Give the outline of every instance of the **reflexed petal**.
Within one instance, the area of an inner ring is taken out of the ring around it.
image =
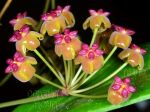
[[[75,58],[75,52],[73,48],[70,44],[64,44],[63,47],[62,51],[64,51],[62,53],[64,60],[71,60]]]
[[[96,57],[95,57],[93,61],[94,71],[98,70],[99,69],[103,66],[104,60],[103,56],[98,56]]]
[[[80,51],[78,50],[81,50],[81,44],[82,44],[80,40],[78,38],[74,38],[72,39],[70,44],[71,44],[76,53]]]
[[[17,31],[15,30],[20,30],[25,24],[23,21],[19,20],[19,22],[18,20],[14,26],[14,30]]]
[[[94,68],[93,61],[91,61],[91,60],[87,58],[83,58],[82,60],[82,64],[83,70],[85,73],[90,74],[94,71]]]
[[[55,22],[56,21],[59,23],[60,27],[60,31],[58,32],[63,32],[66,28],[67,27],[65,22],[65,18],[62,16],[58,16],[60,17],[56,18]]]
[[[69,28],[74,26],[75,22],[75,20],[73,14],[69,11],[64,11],[63,13],[62,11],[62,15],[66,18],[67,27]]]
[[[23,41],[17,41],[16,44],[16,50],[20,52],[24,55],[26,54],[26,48],[24,44],[23,45]]]
[[[86,30],[90,25],[90,21],[91,17],[88,17],[83,24],[83,29]]]
[[[36,65],[37,63],[36,59],[34,57],[26,56],[26,63]]]
[[[128,35],[116,32],[113,32],[111,36],[110,37],[109,42],[110,44],[118,47],[124,49],[128,48],[130,46],[132,38],[129,36]]]
[[[26,82],[30,80],[33,76],[34,75],[36,70],[34,70],[36,69],[29,64],[23,63],[20,65],[18,72],[17,70],[17,72],[13,72],[14,77],[20,81],[22,82]]]
[[[45,35],[46,31],[46,23],[48,22],[43,22],[42,27],[41,25],[40,33],[44,35]]]
[[[131,66],[136,67],[137,65],[139,70],[143,69],[144,65],[144,60],[142,55],[138,53],[136,53],[133,49],[129,57],[128,58],[128,62]]]
[[[124,50],[120,53],[119,53],[118,57],[122,60],[130,56],[131,52],[131,49],[127,49],[125,50]]]
[[[51,21],[48,21],[44,24],[47,26],[45,26],[49,36],[52,36],[60,32],[61,28],[60,30],[61,25],[60,27],[60,22],[55,20]]]
[[[124,102],[124,98],[117,92],[110,87],[108,91],[108,95],[107,99],[111,104],[116,105],[121,103]]]
[[[79,55],[75,58],[74,63],[75,61],[75,65],[82,63],[82,61],[84,57]]]
[[[28,35],[30,35],[30,37],[35,37],[39,39],[39,40],[43,40],[44,38],[44,36],[43,35],[39,33],[34,31],[30,31]]]
[[[95,28],[100,28],[101,24],[102,24],[102,20],[101,16],[93,16],[92,18],[91,16],[90,23],[90,27],[93,31]]]
[[[63,52],[62,49],[63,45],[61,44],[56,44],[55,47],[55,51],[56,55],[61,56]]]
[[[33,36],[32,33],[30,33],[25,37],[25,41],[26,41],[24,44],[28,50],[34,51],[36,48],[40,46],[40,41],[36,38],[38,37]]]

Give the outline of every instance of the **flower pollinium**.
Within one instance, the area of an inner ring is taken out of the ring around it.
[[[132,40],[131,35],[135,34],[135,32],[131,30],[125,28],[115,25],[114,26],[115,31],[111,34],[109,41],[110,44],[118,47],[123,49],[127,49],[130,45]]]
[[[77,58],[75,60],[75,64],[80,64],[81,62],[83,69],[83,71],[88,74],[90,74],[95,71],[99,69],[103,64],[104,59],[103,58],[102,53],[103,55],[103,51],[97,48],[99,47],[98,44],[93,44],[91,48],[86,44],[84,44],[83,43],[82,48],[79,52]]]
[[[130,78],[126,78],[122,80],[121,79],[120,77],[116,76],[114,79],[114,81],[112,85],[110,87],[108,91],[108,101],[112,104],[117,105],[115,104],[119,104],[127,100],[128,100],[128,99],[131,95],[132,93],[136,91],[136,90],[132,85],[131,87],[131,83]]]
[[[58,56],[61,56],[62,55],[65,61],[66,60],[70,60],[74,59],[76,54],[81,48],[81,42],[77,37],[77,31],[70,31],[69,29],[65,29],[64,34],[58,34],[54,35],[55,39],[55,51]]]
[[[133,67],[138,67],[139,70],[143,69],[144,65],[144,60],[143,55],[146,54],[147,51],[145,49],[141,48],[134,44],[132,45],[131,46],[131,47],[122,51],[118,56],[119,56],[119,58],[123,60],[126,59],[127,62]]]
[[[31,64],[35,64],[37,63],[35,59],[33,57],[23,56],[20,52],[16,52],[14,55],[14,58],[12,59],[8,59],[7,61],[8,67],[6,68],[5,73],[12,73],[15,78],[22,82],[26,82],[30,80],[33,76],[35,72],[34,66],[33,68],[31,65]]]
[[[44,33],[48,32],[48,35],[52,36],[59,33],[63,32],[66,28],[70,28],[70,27],[74,26],[75,22],[73,14],[70,11],[70,6],[65,6],[63,9],[61,6],[57,6],[57,9],[51,11],[51,12],[43,14],[41,17],[41,18],[44,22],[43,23],[40,31],[42,34],[46,34]]]
[[[14,30],[20,30],[25,24],[30,25],[34,27],[35,27],[36,23],[37,25],[36,21],[31,18],[32,17],[27,17],[27,13],[25,11],[24,13],[20,14],[22,13],[18,13],[16,17],[16,19],[9,20],[11,21],[9,22],[14,28]]]
[[[110,13],[109,12],[105,12],[101,9],[97,10],[99,11],[91,10],[89,10],[89,12],[91,16],[87,18],[83,25],[83,29],[87,29],[89,27],[93,30],[97,28],[102,32],[106,30],[106,29],[111,27],[111,24],[108,18],[107,17]]]
[[[13,36],[8,40],[11,42],[16,42],[16,47],[17,51],[21,52],[22,54],[26,54],[26,49],[33,51],[34,50],[38,47],[40,46],[40,41],[36,38],[43,39],[43,35],[40,34],[36,32],[32,31],[30,31],[30,28],[26,25],[25,25],[19,30],[15,31]]]

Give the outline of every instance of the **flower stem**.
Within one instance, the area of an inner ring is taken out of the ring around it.
[[[3,78],[0,82],[0,88],[2,86],[11,78],[12,74],[9,74],[5,76],[4,79]]]
[[[117,49],[117,45],[116,47],[115,45],[109,54],[104,61],[104,64],[107,62],[116,50]]]
[[[79,93],[87,91],[92,89],[104,83],[113,77],[125,67],[129,64],[126,62],[122,65],[110,75],[101,81],[89,87],[79,90],[74,91],[73,93]]]
[[[0,103],[0,108],[2,108],[11,106],[23,104],[28,103],[39,101],[44,100],[51,98],[58,97],[59,96],[57,92],[53,92],[55,93],[41,95],[39,96],[37,96],[26,98],[13,101],[6,102],[2,103]]]
[[[69,60],[67,64],[68,64],[68,68],[67,66],[68,70],[66,76],[66,85],[70,84],[69,83],[70,76],[71,70],[71,62]]]
[[[73,79],[71,83],[71,86],[74,85],[75,82],[80,74],[80,73],[82,70],[82,66],[80,66],[78,70]]]
[[[71,86],[73,86],[78,83],[85,74],[83,71],[82,73],[78,79],[74,81],[74,84],[73,82]]]
[[[42,81],[54,86],[55,87],[60,88],[58,89],[63,89],[63,87],[61,87],[61,86],[54,83],[40,76],[36,74],[34,74],[34,78],[35,77]]]
[[[7,1],[0,12],[0,21],[6,11],[10,5],[12,1],[13,0],[7,0]]]
[[[55,9],[55,0],[51,0],[51,9]]]
[[[108,96],[106,95],[86,95],[80,94],[70,93],[70,95],[79,97],[88,98],[106,98]]]
[[[46,57],[48,60],[52,65],[61,78],[64,80],[64,78],[60,71],[59,70],[56,66],[52,59],[47,53],[42,46],[39,47],[40,49]]]
[[[91,48],[92,46],[95,41],[97,35],[98,29],[99,28],[95,28],[94,31],[92,39],[90,45]]]
[[[65,85],[63,78],[62,80],[61,78],[57,73],[55,70],[46,60],[41,54],[39,54],[41,53],[36,50],[34,50],[35,54],[44,62],[47,66],[54,74],[63,85]]]

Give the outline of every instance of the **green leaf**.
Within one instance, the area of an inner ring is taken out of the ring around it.
[[[150,52],[150,43],[148,43],[141,45],[149,52],[144,56],[145,62],[145,66],[143,70],[139,71],[135,68],[128,66],[116,75],[118,75],[122,77],[122,78],[131,76],[133,83],[133,85],[135,85],[137,89],[136,93],[133,94],[129,100],[119,105],[112,105],[108,102],[106,98],[102,99],[88,99],[75,97],[71,96],[65,97],[53,98],[43,101],[41,101],[34,103],[25,104],[17,107],[13,112],[102,112],[111,110],[119,108],[132,104],[149,99],[150,99],[150,87],[149,89],[150,81]],[[122,63],[123,62],[118,60],[120,59],[115,58],[118,56],[114,56],[100,71],[88,82],[84,85],[82,86],[88,86],[93,84],[99,81],[107,76],[120,66]],[[107,94],[107,92],[108,88],[112,81],[112,79],[105,83],[105,84],[90,91],[88,94]],[[46,86],[36,92],[35,95],[37,95],[45,93],[49,93],[55,91],[55,89],[51,87],[47,86]],[[84,93],[87,94],[87,93],[88,92]]]

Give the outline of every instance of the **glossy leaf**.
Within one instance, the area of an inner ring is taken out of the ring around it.
[[[128,66],[119,73],[117,74],[122,78],[130,76],[133,82],[133,85],[136,86],[137,92],[133,94],[129,100],[119,105],[112,105],[108,102],[106,98],[102,99],[88,99],[75,97],[71,96],[65,97],[54,98],[39,102],[22,105],[16,108],[13,112],[102,112],[111,110],[119,108],[132,104],[149,99],[150,99],[150,87],[149,89],[150,81],[150,52],[150,43],[147,43],[142,45],[148,52],[144,57],[145,61],[145,65],[144,69],[140,71],[135,68]],[[118,60],[120,59],[115,58],[111,58],[107,64],[100,70],[99,71],[91,80],[84,85],[82,86],[88,86],[93,84],[99,81],[107,76],[120,66],[122,63],[123,62]],[[84,94],[107,94],[107,92],[108,88],[112,81],[112,79],[111,79],[103,85]],[[51,87],[47,86],[46,86],[36,92],[34,95],[38,95],[44,93],[55,91],[55,89]]]

